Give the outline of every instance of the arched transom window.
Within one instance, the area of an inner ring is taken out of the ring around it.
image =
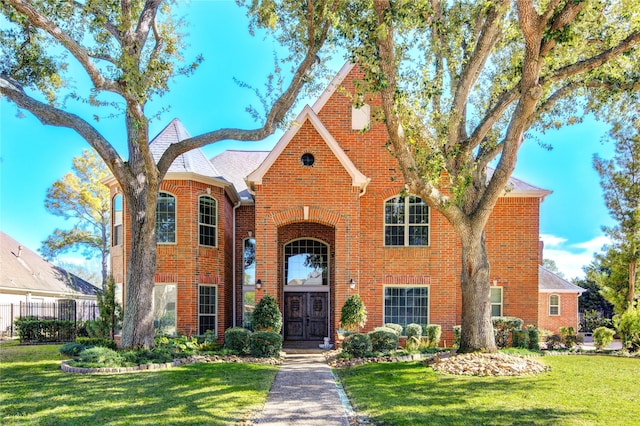
[[[295,286],[328,285],[328,249],[327,245],[319,241],[310,239],[300,239],[292,242],[284,246],[284,262],[285,284],[289,286]]]

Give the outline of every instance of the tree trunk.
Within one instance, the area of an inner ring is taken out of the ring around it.
[[[157,189],[147,189],[137,193],[131,192],[127,197],[129,206],[131,235],[130,248],[125,289],[126,296],[125,300],[123,326],[121,340],[121,348],[150,348],[154,346],[153,309],[152,310],[153,292],[155,282],[156,248],[155,220],[157,200]]]
[[[461,235],[462,243],[462,270],[461,277],[462,299],[462,308],[461,331],[459,353],[464,353],[480,351],[485,352],[496,352],[496,348],[491,315],[490,288],[490,268],[486,248],[485,233],[483,228],[478,232],[469,232],[465,235]]]
[[[634,260],[629,263],[629,274],[628,283],[629,287],[628,292],[628,308],[631,309],[634,307],[635,295],[635,285],[637,273],[637,261]]]

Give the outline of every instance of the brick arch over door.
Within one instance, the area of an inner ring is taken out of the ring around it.
[[[308,206],[307,212],[305,212],[305,207],[301,206],[279,211],[270,215],[269,220],[279,228],[285,225],[302,222],[307,223],[311,222],[326,225],[331,227],[335,227],[345,222],[343,215],[336,211],[316,206]]]

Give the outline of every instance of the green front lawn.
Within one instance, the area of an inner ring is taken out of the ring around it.
[[[84,375],[65,373],[60,370],[59,345],[18,346],[14,343],[1,342],[0,347],[0,425],[95,425],[99,424],[120,425],[209,425],[232,424],[251,418],[263,405],[278,368],[270,365],[235,363],[196,364],[158,371],[113,375]]]
[[[607,425],[625,425],[640,424],[640,359],[634,359],[599,356],[548,356],[539,359],[551,367],[551,371],[532,377],[465,377],[440,374],[419,363],[369,364],[336,371],[356,411],[365,416],[378,425]]]

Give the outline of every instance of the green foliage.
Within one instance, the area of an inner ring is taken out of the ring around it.
[[[453,344],[455,348],[458,348],[460,344],[461,334],[461,326],[459,325],[457,325],[453,327],[453,330],[454,340]]]
[[[512,334],[512,347],[517,348],[528,348],[530,345],[529,337],[530,339],[529,330],[523,330],[513,329]]]
[[[346,337],[342,344],[342,350],[348,354],[354,357],[359,358],[364,357],[372,351],[372,343],[369,335],[362,333],[355,333]]]
[[[279,333],[272,331],[257,331],[250,335],[250,354],[254,357],[267,358],[271,357],[276,358],[280,357],[280,352],[282,348],[282,337]]]
[[[163,336],[154,338],[155,348],[167,349],[176,357],[184,357],[192,354],[198,351],[200,346],[196,336],[189,337],[185,336],[170,337]]]
[[[72,361],[74,366],[90,368],[118,367],[122,366],[123,360],[121,355],[117,352],[115,350],[100,346],[96,346],[87,349],[81,352],[77,361]]]
[[[384,327],[392,329],[396,335],[401,336],[403,332],[403,326],[399,324],[390,323],[386,323],[385,325],[384,323]]]
[[[562,342],[567,349],[571,349],[574,348],[578,341],[578,337],[576,333],[575,328],[571,326],[564,326],[559,328],[559,333],[562,338]]]
[[[81,352],[87,348],[85,345],[73,342],[69,342],[61,346],[59,351],[63,355],[74,357],[78,356]]]
[[[621,338],[623,346],[630,351],[634,352],[640,350],[640,307],[634,307],[628,309],[620,315],[614,317],[614,323],[617,331]]]
[[[367,320],[367,311],[365,306],[358,293],[349,297],[345,302],[341,310],[340,324],[342,328],[351,331],[355,331],[365,325]]]
[[[75,341],[78,344],[86,346],[93,346],[104,347],[109,348],[115,350],[116,348],[116,344],[114,340],[107,338],[103,338],[81,337],[77,337]]]
[[[121,306],[116,300],[116,289],[115,282],[112,275],[108,275],[103,287],[103,291],[97,295],[97,303],[100,314],[97,320],[92,325],[90,335],[93,337],[103,337],[113,339],[118,328],[120,327],[123,316],[123,310]]]
[[[224,347],[235,351],[240,354],[245,354],[249,353],[250,348],[251,334],[252,334],[249,330],[242,327],[235,327],[226,329],[224,339]]]
[[[253,313],[252,324],[253,331],[272,331],[276,333],[280,333],[282,326],[282,317],[275,297],[266,294],[256,305]]]
[[[615,330],[605,327],[601,326],[593,330],[593,338],[594,344],[597,350],[601,350],[605,348],[612,343],[615,335]]]
[[[540,332],[535,325],[529,324],[525,329],[528,333],[528,349],[536,351],[540,351]]]
[[[438,347],[440,342],[442,331],[440,325],[436,324],[429,324],[424,327],[424,337],[429,348],[434,348]]]
[[[174,358],[172,352],[166,348],[154,348],[150,349],[129,350],[120,352],[122,360],[121,366],[133,366],[149,364],[159,364],[172,362]]]
[[[35,343],[58,342],[66,342],[73,341],[76,337],[76,325],[75,321],[61,320],[47,320],[33,319],[29,317],[25,319],[19,319],[15,321],[16,327],[19,337],[21,343]]]
[[[372,351],[376,352],[387,353],[393,351],[397,349],[399,337],[393,329],[389,328],[381,327],[381,328],[368,333],[369,339],[371,343]]]
[[[611,319],[603,317],[598,311],[594,310],[586,310],[580,322],[580,331],[585,332],[593,332],[597,328],[602,327],[606,327],[610,328],[613,327],[613,322]]]
[[[505,317],[496,317],[492,318],[493,325],[496,345],[500,348],[505,348],[509,346],[509,337],[511,336],[514,329],[519,330],[522,326],[524,322],[521,318],[511,317],[503,316]]]

